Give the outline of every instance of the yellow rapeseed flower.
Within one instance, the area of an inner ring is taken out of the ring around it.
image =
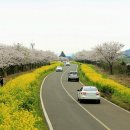
[[[34,72],[26,74],[19,76],[12,80],[7,83],[7,84],[0,88],[0,130],[37,130],[36,125],[37,121],[38,122],[43,120],[38,116],[36,116],[34,108],[32,108],[31,103],[33,103],[33,98],[31,98],[31,97],[33,93],[32,89],[37,86],[34,85],[33,87],[32,83],[37,82],[38,82],[38,78],[42,76],[46,72],[55,68],[61,64],[62,63],[53,63],[53,64],[41,67],[41,68],[35,70]],[[30,102],[30,104],[27,103]]]
[[[113,80],[105,78],[104,79],[102,75],[98,73],[88,65],[86,64],[82,64],[81,67],[81,71],[84,73],[88,80],[96,84],[98,84],[101,88],[105,88],[104,87],[108,89],[113,91],[116,95],[121,96],[125,99],[123,100],[128,100],[130,103],[130,89],[127,87],[118,83]]]

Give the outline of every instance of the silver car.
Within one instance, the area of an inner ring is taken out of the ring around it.
[[[56,68],[56,72],[62,72],[63,70],[64,69],[60,66],[57,66]]]
[[[68,81],[77,81],[78,82],[79,81],[79,77],[77,71],[70,71],[68,74]]]
[[[80,89],[76,91],[78,91],[77,97],[78,95],[78,101],[82,102],[84,100],[96,100],[98,104],[99,103],[100,105],[100,93],[96,87],[92,86],[84,86]]]
[[[70,62],[66,62],[65,64],[66,66],[70,66]]]

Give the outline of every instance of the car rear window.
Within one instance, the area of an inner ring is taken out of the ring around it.
[[[70,72],[70,74],[77,74],[77,72]]]
[[[92,88],[90,87],[86,88],[88,87],[84,88],[83,87],[83,91],[97,91],[97,88],[93,88],[92,86]]]

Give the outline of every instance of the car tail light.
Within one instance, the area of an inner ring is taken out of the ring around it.
[[[84,92],[81,92],[82,95],[86,95],[88,93]]]
[[[96,95],[100,95],[100,93],[98,92],[96,92]]]

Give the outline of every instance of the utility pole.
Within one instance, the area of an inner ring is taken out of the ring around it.
[[[31,43],[30,46],[31,44],[31,48],[33,51],[35,44],[35,43]]]

